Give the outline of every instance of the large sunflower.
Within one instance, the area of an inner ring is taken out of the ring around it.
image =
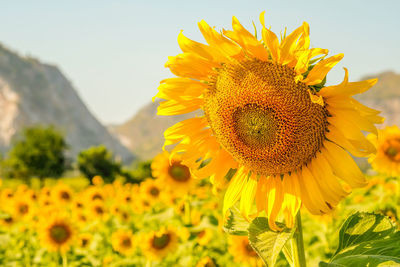
[[[342,187],[343,182],[354,188],[365,185],[364,176],[348,153],[358,156],[367,156],[375,151],[374,147],[364,136],[362,131],[377,133],[374,124],[383,122],[379,112],[364,106],[351,97],[356,94],[364,92],[376,83],[376,79],[349,83],[347,68],[342,84],[324,87],[327,72],[343,58],[342,54],[326,58],[329,50],[318,48],[310,48],[309,25],[305,23],[288,35],[283,34],[281,40],[264,25],[264,11],[259,18],[262,24],[262,40],[249,33],[233,16],[233,31],[223,30],[221,34],[202,20],[199,27],[208,45],[192,41],[180,33],[177,39],[183,53],[168,59],[166,66],[178,77],[162,80],[157,96],[166,100],[160,103],[158,115],[177,115],[201,109],[204,115],[179,122],[165,131],[165,145],[176,144],[170,155],[181,154],[183,164],[192,169],[195,176],[204,177],[209,176],[214,184],[223,184],[226,175],[230,169],[237,169],[225,194],[223,213],[241,198],[240,208],[245,217],[250,215],[255,198],[257,212],[266,211],[271,229],[276,229],[275,220],[282,215],[286,217],[286,224],[290,227],[294,225],[294,217],[302,203],[313,214],[329,213],[347,193]]]
[[[377,153],[373,156],[368,159],[374,169],[380,172],[390,175],[395,176],[400,175],[400,129],[396,126],[391,126],[379,131],[378,137],[371,135],[367,137],[373,142],[377,149]]]

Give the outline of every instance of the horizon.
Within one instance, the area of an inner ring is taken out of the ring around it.
[[[164,66],[168,56],[174,56],[180,52],[176,38],[181,29],[189,39],[205,43],[197,27],[197,22],[203,19],[219,30],[231,28],[230,21],[234,14],[249,31],[253,31],[252,20],[260,30],[258,18],[261,11],[266,10],[266,23],[277,34],[287,26],[290,32],[304,21],[308,21],[311,29],[311,46],[330,49],[330,55],[344,52],[345,57],[333,70],[328,79],[329,84],[340,83],[344,76],[343,66],[348,67],[351,81],[358,80],[362,77],[388,71],[400,72],[400,36],[394,34],[400,25],[400,20],[396,19],[396,12],[400,7],[400,2],[388,1],[383,5],[358,1],[350,2],[341,1],[326,4],[329,13],[320,12],[316,1],[310,1],[310,6],[292,3],[290,8],[278,3],[264,4],[260,1],[234,6],[239,1],[230,1],[227,7],[222,2],[214,3],[215,9],[209,9],[210,4],[204,2],[180,6],[180,1],[165,3],[161,2],[155,7],[146,3],[137,3],[117,2],[107,4],[103,1],[72,2],[55,4],[49,1],[38,3],[11,3],[6,6],[0,29],[2,33],[1,44],[22,56],[31,56],[46,64],[56,65],[70,81],[85,104],[98,120],[104,124],[120,124],[130,119],[143,107],[151,102],[151,98],[157,93],[157,86],[161,80],[173,76]],[[361,12],[353,13],[360,3],[365,7]],[[79,11],[72,3],[79,3]]]

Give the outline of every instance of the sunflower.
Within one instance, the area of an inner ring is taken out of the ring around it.
[[[73,196],[73,192],[70,186],[67,185],[62,183],[58,183],[51,191],[51,195],[55,203],[59,203],[59,204],[63,205],[72,201]]]
[[[256,252],[251,246],[250,244],[247,236],[229,236],[229,251],[231,255],[233,255],[235,261],[239,263],[246,264],[252,266],[263,266],[262,260],[259,258]]]
[[[133,254],[136,248],[134,245],[134,239],[131,231],[122,230],[118,230],[112,234],[111,240],[113,249],[118,252],[126,256]]]
[[[196,264],[196,267],[215,267],[217,266],[214,262],[210,257],[207,256],[203,258]]]
[[[191,174],[189,167],[182,163],[180,155],[175,154],[171,156],[166,151],[156,156],[153,161],[151,165],[152,173],[153,176],[158,178],[161,182],[165,184],[166,188],[172,190],[178,196],[182,196],[188,193],[192,189],[193,189],[196,181],[194,179]]]
[[[368,139],[377,147],[377,153],[368,159],[374,169],[382,173],[393,176],[400,176],[400,129],[396,126],[391,126],[379,131],[378,137],[369,134]]]
[[[161,201],[162,195],[163,195],[162,186],[158,181],[150,178],[148,178],[140,184],[140,191],[142,198],[140,198],[144,201],[146,201],[151,204],[154,204]]]
[[[148,233],[143,237],[143,241],[141,242],[142,246],[142,252],[148,259],[153,260],[161,260],[167,256],[168,254],[176,249],[178,245],[178,236],[174,228],[170,227],[166,228],[165,227],[160,230]]]
[[[55,251],[65,253],[69,250],[70,246],[73,241],[75,237],[75,230],[73,226],[67,217],[63,215],[55,215],[49,220],[44,220],[41,222],[42,224],[39,234],[42,244],[45,247],[50,251]]]
[[[167,129],[164,134],[166,140],[164,145],[175,145],[171,152],[172,156],[179,154],[182,158],[181,163],[191,168],[194,175],[200,178],[209,177],[215,185],[224,184],[227,173],[232,169],[236,170],[225,194],[223,214],[240,199],[240,209],[245,218],[265,210],[271,229],[278,229],[274,220],[284,217],[288,227],[294,227],[294,218],[302,203],[313,214],[329,213],[347,193],[342,187],[343,182],[354,188],[365,186],[365,178],[347,151],[356,156],[367,156],[376,150],[361,131],[376,133],[375,123],[383,122],[378,112],[359,103],[351,96],[364,92],[376,83],[376,79],[349,83],[347,69],[342,83],[334,86],[325,86],[326,75],[344,56],[340,54],[326,58],[328,49],[310,48],[309,27],[306,22],[287,36],[283,34],[280,41],[276,35],[264,25],[264,11],[260,16],[262,27],[262,40],[258,39],[243,27],[237,19],[233,16],[233,31],[225,30],[219,33],[204,21],[199,22],[199,27],[208,45],[192,41],[180,33],[177,39],[183,53],[168,59],[166,66],[178,77],[162,80],[156,97],[167,100],[160,103],[158,115],[178,115],[202,109],[204,115],[182,121]],[[251,212],[255,201],[257,210]]]
[[[92,234],[88,233],[83,233],[78,236],[78,246],[81,248],[85,249],[89,247],[91,242],[93,238]]]
[[[97,218],[101,220],[106,220],[109,218],[109,214],[103,201],[98,200],[91,202],[88,207],[89,211],[89,212],[92,218]]]
[[[208,228],[205,228],[196,234],[197,238],[197,243],[203,246],[206,246],[211,241],[214,236],[214,234],[212,230]]]

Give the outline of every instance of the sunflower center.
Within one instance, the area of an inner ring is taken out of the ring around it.
[[[223,68],[219,69],[204,96],[205,103],[204,110],[211,129],[221,145],[241,164],[259,174],[268,175],[278,175],[295,171],[311,160],[322,145],[327,127],[327,118],[328,114],[326,108],[311,101],[307,86],[301,82],[295,83],[296,74],[292,68],[258,60],[252,59],[239,63],[226,63]]]
[[[50,233],[51,239],[55,242],[59,244],[61,244],[65,242],[69,239],[70,235],[70,231],[68,227],[66,225],[62,225],[60,224],[58,225],[53,225],[50,229]]]
[[[69,200],[70,198],[70,194],[68,192],[64,191],[63,190],[60,194],[61,198],[65,200]]]
[[[164,234],[160,236],[154,236],[152,244],[154,248],[162,250],[160,249],[166,248],[169,243],[171,238],[169,234]]]
[[[399,161],[400,163],[400,139],[396,139],[398,138],[387,141],[388,143],[388,147],[385,151],[385,154],[393,161]]]
[[[244,245],[245,247],[245,249],[249,256],[255,256],[253,257],[257,256],[257,254],[254,250],[249,243],[246,242]]]
[[[122,246],[126,248],[130,248],[132,244],[131,239],[129,237],[125,237],[125,239],[124,237],[121,243]]]
[[[176,181],[181,182],[185,182],[189,180],[190,178],[191,177],[189,168],[187,166],[183,165],[179,162],[173,162],[171,166],[169,167],[168,172],[171,177]]]
[[[18,209],[18,210],[20,214],[24,214],[28,213],[29,209],[28,205],[24,204],[21,204]]]
[[[149,191],[152,196],[156,196],[155,197],[159,195],[160,191],[159,189],[155,187],[151,187],[151,189]]]

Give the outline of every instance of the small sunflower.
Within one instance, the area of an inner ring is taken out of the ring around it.
[[[369,161],[374,169],[382,173],[393,176],[400,176],[400,130],[398,126],[390,126],[378,132],[378,137],[371,135],[368,136],[369,140],[376,146],[377,150],[376,154],[369,158]]]
[[[85,249],[89,247],[91,242],[93,238],[92,234],[88,233],[83,233],[79,235],[77,239],[78,239],[78,246],[81,248]]]
[[[172,156],[179,154],[182,159],[181,164],[191,168],[194,176],[201,178],[209,177],[214,185],[224,185],[228,171],[236,170],[225,194],[223,214],[240,199],[240,210],[245,217],[265,211],[272,229],[278,229],[274,221],[283,217],[288,227],[294,227],[294,218],[302,203],[313,214],[329,213],[348,192],[341,187],[345,183],[353,188],[365,186],[365,178],[348,152],[356,156],[365,157],[375,152],[375,148],[364,136],[362,131],[378,133],[374,124],[383,122],[378,112],[359,103],[351,96],[364,92],[376,83],[376,79],[349,83],[347,69],[342,83],[334,86],[325,86],[326,75],[344,56],[340,54],[326,58],[328,49],[310,48],[309,27],[306,22],[290,34],[281,36],[281,40],[265,26],[263,11],[260,16],[262,27],[261,41],[248,31],[233,17],[233,31],[225,30],[220,33],[203,21],[199,22],[199,27],[208,45],[192,41],[180,33],[177,39],[183,53],[168,59],[166,66],[178,77],[162,80],[157,97],[166,100],[160,103],[158,114],[167,116],[184,114],[200,109],[205,115],[191,118],[178,123],[166,130],[164,134],[166,140],[164,145],[175,145],[171,152]],[[252,212],[255,201],[256,212]]]
[[[140,184],[140,191],[142,198],[140,198],[144,201],[147,201],[148,203],[153,204],[160,202],[162,198],[163,193],[163,189],[161,184],[160,184],[158,180],[153,180],[155,179],[148,178]]]
[[[126,256],[131,255],[135,252],[136,247],[135,246],[134,239],[133,235],[131,231],[122,230],[118,230],[112,234],[111,240],[113,249],[118,252]]]
[[[58,183],[51,191],[51,195],[55,203],[61,204],[62,205],[72,202],[73,196],[73,192],[70,186],[67,185],[62,183]]]
[[[92,218],[96,218],[102,220],[106,220],[109,218],[109,214],[106,207],[102,201],[98,200],[97,201],[91,202],[88,207],[89,211],[90,214]]]
[[[143,237],[142,246],[142,252],[148,259],[153,260],[161,260],[176,249],[178,245],[178,236],[174,228],[170,227],[166,229],[165,227],[157,231],[148,233]]]
[[[205,228],[196,234],[197,238],[197,243],[203,246],[206,246],[211,241],[214,236],[214,234],[212,230],[208,228]]]
[[[203,258],[196,264],[196,267],[217,267],[217,266],[214,262],[210,257],[207,256]]]
[[[233,236],[229,236],[229,251],[231,255],[233,255],[234,259],[236,262],[252,266],[263,266],[262,260],[259,258],[256,252],[251,246],[250,244],[247,236],[235,236],[231,235]]]
[[[152,171],[152,175],[157,178],[163,183],[164,183],[166,188],[173,190],[175,194],[181,196],[187,193],[194,188],[195,182],[196,182],[191,174],[189,167],[182,163],[182,160],[180,156],[176,154],[171,157],[168,152],[164,152],[164,153],[157,155],[154,159],[151,165]]]
[[[39,234],[42,244],[45,247],[50,251],[55,251],[65,253],[69,250],[70,246],[73,241],[75,237],[75,230],[72,224],[66,216],[62,215],[56,215],[48,220],[44,220],[41,222],[42,224]]]

